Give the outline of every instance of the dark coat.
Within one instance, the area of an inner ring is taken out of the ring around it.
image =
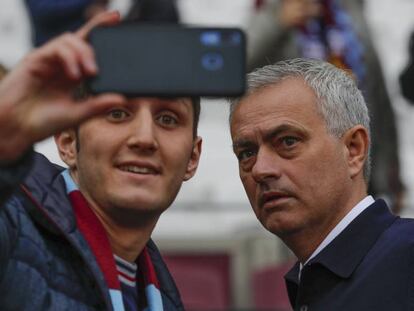
[[[332,310],[339,311],[407,311],[414,310],[414,219],[402,219],[391,214],[385,202],[379,199],[363,212],[320,253],[302,269],[300,286],[298,282],[299,263],[294,266],[285,277],[291,303],[295,310],[320,311]]]
[[[63,169],[51,163],[41,155],[35,154],[33,162],[29,157],[21,162],[33,163],[33,168],[21,187],[14,187],[25,172],[24,163],[0,168],[0,205],[0,306],[1,311],[14,310],[37,310],[42,311],[51,310],[113,310],[108,289],[101,271],[90,248],[77,227],[71,204],[66,194],[64,181],[60,174]],[[150,240],[147,244],[160,284],[164,310],[184,310],[176,287],[154,243]],[[10,191],[14,188],[15,192],[10,196]]]

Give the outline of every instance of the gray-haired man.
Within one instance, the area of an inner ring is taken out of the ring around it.
[[[249,91],[245,96],[232,102],[230,120],[234,152],[238,158],[240,177],[256,216],[266,229],[279,236],[300,260],[286,276],[287,286],[291,302],[296,310],[414,310],[414,273],[414,223],[410,220],[403,220],[391,214],[385,202],[367,195],[367,184],[369,176],[369,154],[370,140],[368,111],[363,96],[349,74],[327,63],[315,60],[294,59],[261,68],[248,75]]]

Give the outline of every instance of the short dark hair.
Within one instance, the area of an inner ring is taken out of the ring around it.
[[[192,104],[193,110],[193,137],[196,138],[197,136],[197,132],[200,114],[201,108],[200,101],[201,101],[200,97],[196,96],[198,97],[191,97]]]

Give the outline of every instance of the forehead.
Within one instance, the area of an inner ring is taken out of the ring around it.
[[[138,108],[140,104],[150,104],[154,109],[163,108],[176,108],[192,114],[193,107],[192,99],[187,97],[137,97],[128,99],[128,104],[131,108],[134,107]]]
[[[300,78],[289,78],[276,84],[267,86],[257,90],[247,96],[240,101],[234,110],[231,122],[231,132],[233,140],[239,136],[249,134],[253,131],[265,131],[279,126],[296,127],[305,128],[311,131],[320,128],[325,128],[325,122],[318,109],[317,104],[317,97],[313,90]]]

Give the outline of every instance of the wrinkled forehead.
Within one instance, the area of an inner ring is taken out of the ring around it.
[[[325,127],[325,122],[318,109],[317,98],[314,92],[310,88],[306,87],[299,81],[292,81],[292,80],[258,90],[249,94],[233,106],[232,116],[230,122],[230,126],[232,138],[246,131],[258,130],[272,128],[278,125],[287,124],[293,125],[297,127]]]

